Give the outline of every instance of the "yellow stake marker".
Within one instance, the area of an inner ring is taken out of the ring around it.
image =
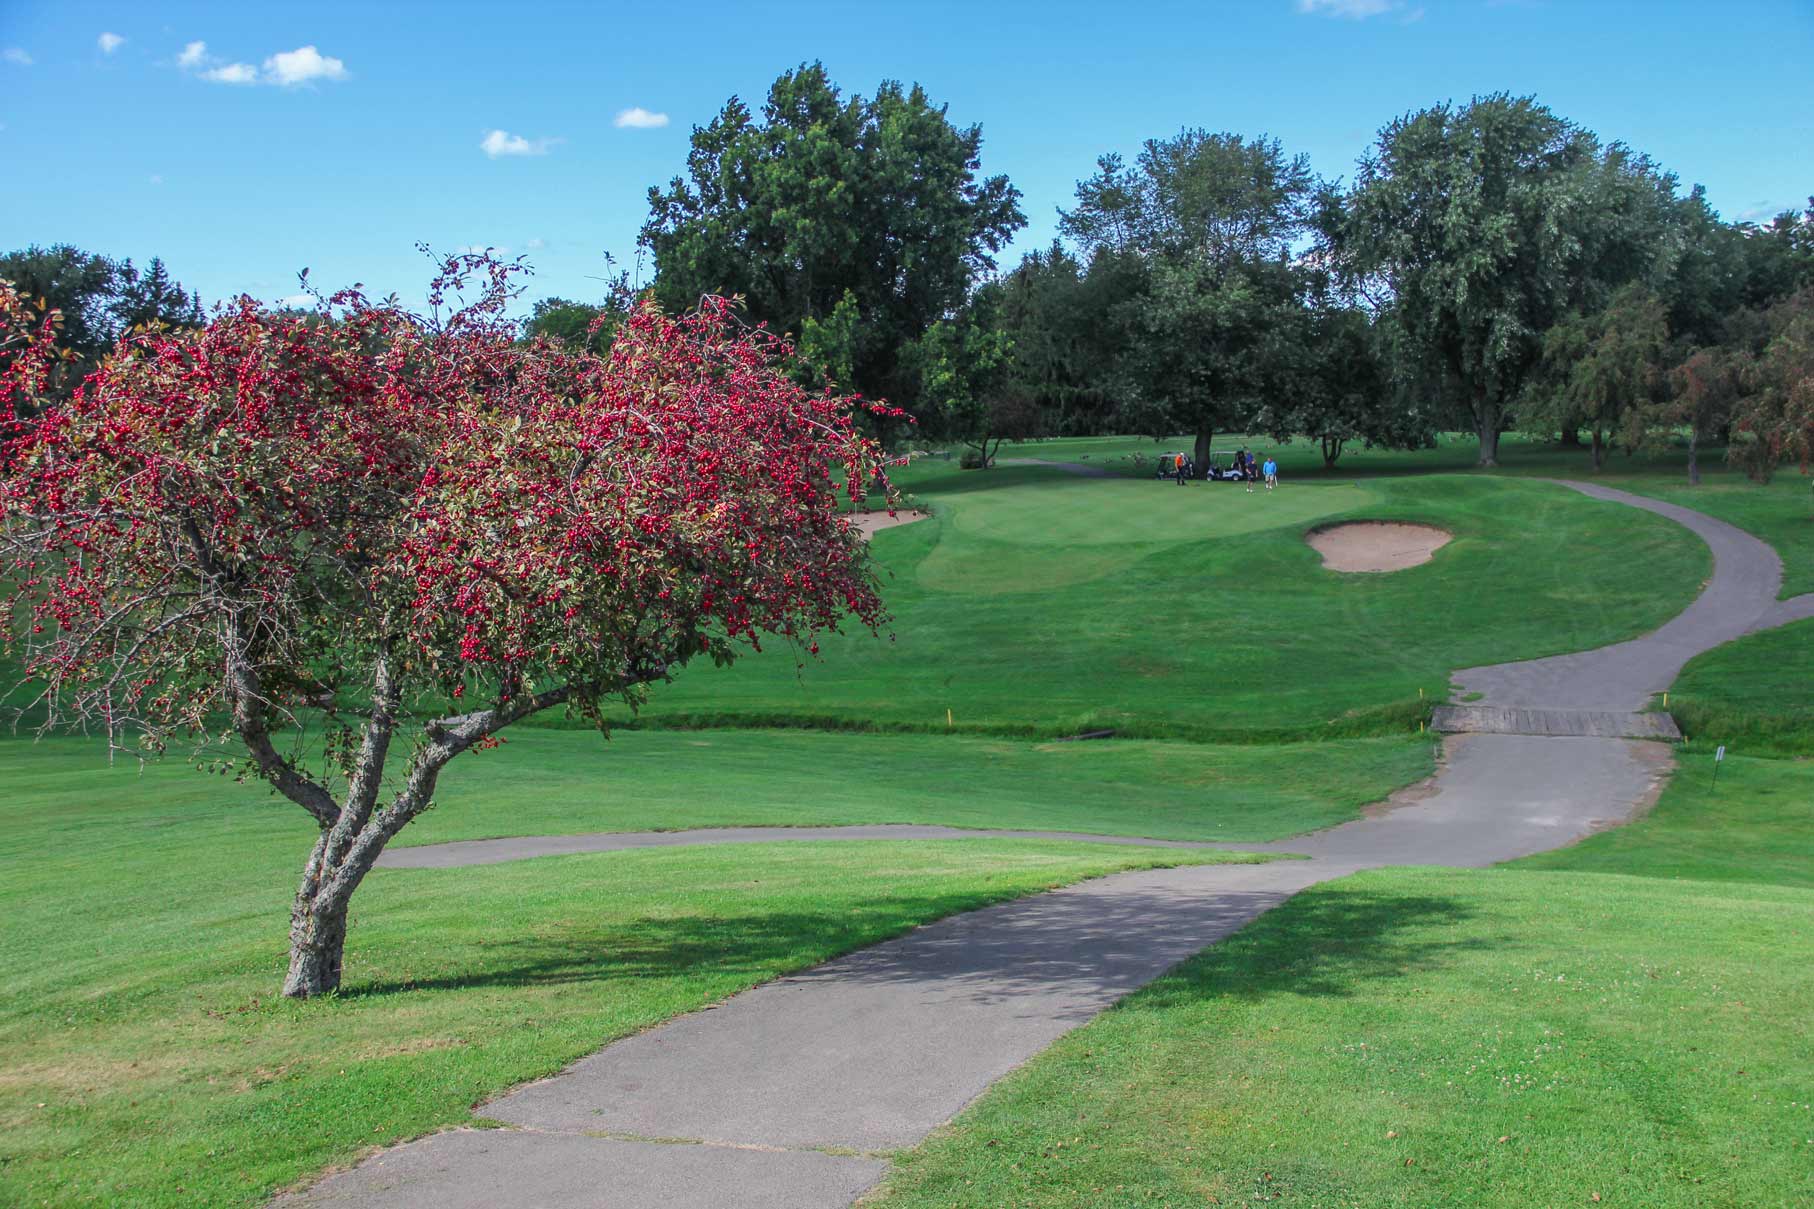
[[[948,708],[947,713],[947,723],[948,729],[952,728],[953,722],[951,709]]]

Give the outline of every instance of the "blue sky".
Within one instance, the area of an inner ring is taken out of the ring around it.
[[[1814,9],[1811,0],[1625,4],[1528,0],[1256,0],[1241,3],[585,4],[338,3],[132,4],[0,0],[0,248],[64,241],[141,261],[156,253],[210,301],[243,291],[271,300],[294,293],[299,268],[324,287],[353,283],[418,298],[428,271],[414,246],[492,245],[529,256],[537,271],[529,295],[597,296],[607,250],[632,267],[648,189],[682,169],[691,125],[706,122],[733,93],[757,104],[778,71],[819,58],[844,89],[869,94],[884,77],[921,82],[959,124],[983,124],[985,170],[1010,175],[1031,221],[1015,251],[1050,241],[1056,213],[1099,154],[1191,126],[1275,135],[1326,176],[1345,176],[1384,121],[1433,102],[1498,90],[1533,93],[1561,114],[1652,154],[1687,183],[1700,182],[1727,218],[1759,218],[1801,203],[1814,188]]]

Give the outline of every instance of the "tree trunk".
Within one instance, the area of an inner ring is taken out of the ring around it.
[[[1499,439],[1499,417],[1496,410],[1487,404],[1484,387],[1476,391],[1474,411],[1479,447],[1477,466],[1487,468],[1498,466],[1497,449]]]
[[[1592,467],[1596,473],[1603,468],[1605,449],[1604,433],[1596,426],[1591,432],[1591,449]]]
[[[1688,445],[1688,478],[1690,485],[1699,486],[1701,479],[1698,463],[1698,425],[1691,426],[1690,437]]]
[[[282,994],[291,998],[309,998],[337,990],[341,982],[348,904],[344,901],[305,900],[300,894],[292,912],[290,963]]]
[[[1198,477],[1203,476],[1206,472],[1209,462],[1209,456],[1213,433],[1210,428],[1204,427],[1198,430],[1196,434],[1193,453],[1193,462],[1195,471]]]
[[[1332,470],[1343,451],[1345,439],[1326,435],[1321,438],[1321,450],[1326,470]]]
[[[1562,427],[1560,443],[1564,448],[1579,449],[1582,445],[1579,430],[1572,425]]]

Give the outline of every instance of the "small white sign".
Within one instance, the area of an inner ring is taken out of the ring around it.
[[[1724,761],[1726,749],[1724,744],[1718,746],[1716,753],[1716,763]]]

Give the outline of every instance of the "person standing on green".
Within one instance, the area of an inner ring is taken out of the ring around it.
[[[1277,485],[1277,462],[1269,455],[1263,463],[1263,473],[1268,491],[1272,489]]]

